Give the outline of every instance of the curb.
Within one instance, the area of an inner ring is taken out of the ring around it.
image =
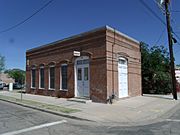
[[[34,106],[28,105],[21,103],[19,103],[7,100],[1,99],[0,100],[2,101],[14,104],[29,108],[34,109],[39,111],[48,113],[53,114],[55,115],[64,117],[73,119],[78,120],[87,121],[94,122],[96,122],[88,119],[85,119],[78,117],[70,115],[63,114],[55,111],[53,111],[46,109],[38,108]]]

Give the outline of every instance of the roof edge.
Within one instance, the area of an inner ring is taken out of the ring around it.
[[[81,34],[77,34],[63,39],[55,41],[56,42],[47,43],[49,44],[41,45],[41,46],[30,49],[29,49],[25,52],[29,52],[33,51],[46,47],[57,44],[58,43],[60,43],[68,40],[73,39],[86,35],[90,33],[93,33],[97,31],[105,29],[104,30],[108,29],[107,28],[107,26],[102,26],[104,27],[95,28],[95,29],[80,33]]]
[[[68,37],[61,40],[56,40],[58,41],[53,42],[43,45],[41,45],[41,46],[30,49],[27,50],[26,53],[30,52],[35,51],[42,48],[54,45],[58,43],[60,43],[68,40],[77,38],[88,34],[96,32],[102,30],[109,30],[114,31],[120,35],[138,44],[140,43],[140,42],[132,38],[125,34],[120,32],[114,28],[111,27],[107,25],[105,25],[105,26],[97,28],[94,29],[86,32],[83,32],[79,34]]]
[[[139,44],[141,43],[137,40],[121,32],[114,28],[107,25],[106,26],[105,25],[106,29],[113,31],[114,31],[120,35],[138,44]]]

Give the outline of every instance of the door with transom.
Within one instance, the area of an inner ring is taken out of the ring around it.
[[[80,59],[76,61],[76,74],[77,82],[76,80],[77,84],[77,97],[89,97],[89,59]]]
[[[126,97],[128,96],[128,66],[127,61],[126,59],[121,57],[120,59],[119,57],[118,66],[118,77],[119,91],[119,98]]]

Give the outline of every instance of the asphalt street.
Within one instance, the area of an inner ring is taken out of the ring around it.
[[[117,123],[112,126],[110,125],[106,126],[102,123],[91,122],[82,120],[76,120],[58,116],[43,112],[23,107],[9,103],[1,101],[0,102],[0,134],[3,135],[16,135],[14,134],[23,135],[81,135],[136,135],[180,135],[180,108],[171,116],[170,117],[165,119],[161,122],[151,124],[147,125],[137,126],[131,126],[127,127],[121,126]]]

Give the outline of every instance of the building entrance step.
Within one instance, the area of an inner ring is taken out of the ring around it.
[[[68,101],[82,103],[87,104],[92,102],[93,101],[89,99],[91,98],[85,97],[74,97],[76,98],[71,98],[66,101]]]

